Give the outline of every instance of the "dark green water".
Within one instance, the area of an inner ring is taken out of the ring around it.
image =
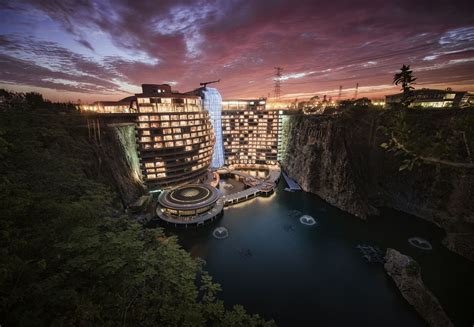
[[[258,313],[267,318],[272,318],[281,326],[421,326],[425,323],[402,297],[392,280],[387,276],[381,264],[369,264],[364,261],[356,248],[358,244],[378,245],[383,249],[391,247],[413,257],[420,263],[424,282],[438,298],[452,320],[458,325],[471,326],[474,321],[474,265],[461,257],[445,249],[441,244],[443,231],[432,224],[417,218],[391,210],[384,210],[381,216],[366,222],[330,206],[314,195],[302,192],[290,193],[283,190],[285,186],[281,181],[278,191],[271,198],[259,198],[226,209],[222,219],[204,228],[189,230],[168,230],[179,235],[181,244],[194,256],[203,258],[207,261],[206,269],[223,288],[221,296],[227,305],[242,304],[252,313]],[[407,238],[417,236],[430,240],[433,246],[433,251],[424,251],[408,245]],[[317,226],[304,226],[291,213],[293,209],[317,218]],[[221,241],[212,237],[212,230],[218,226],[225,226],[229,231],[230,237]]]

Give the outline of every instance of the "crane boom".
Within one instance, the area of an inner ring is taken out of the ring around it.
[[[205,87],[209,84],[216,83],[220,82],[220,78],[219,80],[210,81],[206,82],[201,82],[200,85]]]

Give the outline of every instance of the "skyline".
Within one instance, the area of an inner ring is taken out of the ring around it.
[[[274,66],[283,66],[282,99],[304,98],[324,94],[335,96],[343,85],[343,98],[352,97],[356,83],[359,83],[359,96],[378,97],[400,90],[391,84],[394,73],[404,64],[411,65],[418,82],[416,87],[451,88],[457,90],[474,91],[474,18],[466,12],[473,12],[474,6],[470,1],[443,2],[421,1],[414,4],[406,0],[390,4],[378,1],[367,1],[356,3],[342,1],[320,4],[303,0],[293,7],[289,1],[163,1],[158,4],[147,2],[132,5],[124,1],[47,1],[0,1],[0,56],[2,63],[0,74],[0,87],[15,91],[37,91],[54,101],[76,101],[113,100],[139,92],[141,83],[168,83],[181,92],[193,90],[203,81],[221,79],[218,87],[224,98],[273,96]]]

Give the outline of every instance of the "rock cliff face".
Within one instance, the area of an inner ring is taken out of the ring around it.
[[[282,164],[285,171],[300,184],[305,191],[314,193],[333,205],[363,219],[378,213],[377,207],[384,206],[396,209],[428,220],[444,228],[448,234],[445,243],[450,249],[474,261],[474,184],[474,175],[472,171],[447,168],[431,165],[414,166],[413,170],[398,171],[403,159],[395,156],[381,148],[380,144],[388,140],[379,127],[383,125],[383,115],[376,111],[362,110],[350,116],[293,116],[289,118],[285,128],[287,132],[286,149]]]
[[[101,170],[106,174],[114,181],[110,184],[115,185],[121,197],[124,207],[128,206],[134,202],[145,193],[145,188],[141,176],[139,165],[139,160],[136,149],[134,124],[120,124],[122,125],[110,126],[102,129],[100,144],[96,144],[96,149],[100,162]]]
[[[424,284],[420,274],[420,268],[417,262],[393,249],[387,249],[385,258],[386,262],[384,267],[388,275],[393,279],[403,296],[416,310],[430,326],[448,327],[454,325],[444,311],[436,297],[428,290]]]

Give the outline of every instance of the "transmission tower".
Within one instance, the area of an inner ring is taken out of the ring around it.
[[[339,86],[338,100],[341,100],[342,92],[342,85]]]
[[[280,99],[281,91],[281,80],[283,68],[281,67],[275,67],[275,81],[274,88],[275,98],[279,100]]]
[[[354,95],[354,99],[357,99],[358,95],[358,93],[359,83],[356,83],[356,86]]]

